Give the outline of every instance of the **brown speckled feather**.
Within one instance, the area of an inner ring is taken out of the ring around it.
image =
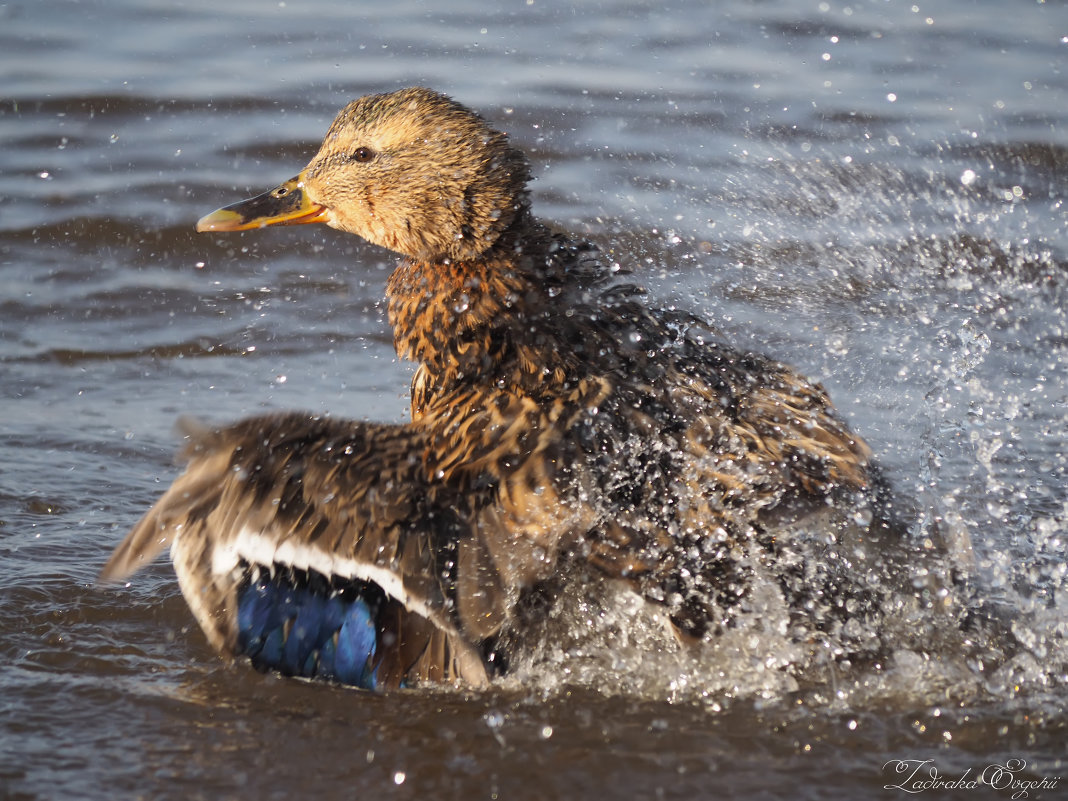
[[[390,625],[399,638],[398,655],[404,665],[387,664],[382,678],[448,680],[458,678],[477,686],[487,680],[481,658],[453,624],[454,588],[453,569],[459,532],[471,528],[460,524],[461,506],[428,487],[421,463],[408,457],[420,450],[423,434],[409,426],[371,425],[291,413],[247,419],[227,428],[212,430],[186,423],[188,468],[113,554],[102,573],[102,580],[124,577],[169,544],[183,593],[212,645],[227,654],[235,651],[236,586],[248,565],[286,565],[340,577],[373,579],[397,602]],[[448,658],[443,662],[437,658],[420,663],[425,650]]]

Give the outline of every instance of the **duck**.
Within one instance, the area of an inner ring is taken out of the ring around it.
[[[209,644],[227,659],[245,658],[260,670],[368,689],[408,688],[431,684],[484,687],[508,672],[529,628],[558,595],[565,575],[624,588],[662,612],[679,642],[707,642],[731,627],[751,603],[756,574],[771,575],[803,638],[843,629],[843,617],[860,617],[880,602],[857,577],[889,529],[872,450],[837,413],[824,388],[778,360],[732,347],[702,316],[656,305],[595,244],[552,230],[532,213],[529,161],[506,135],[469,108],[436,91],[419,87],[361,97],[342,108],[316,154],[297,176],[258,196],[220,209],[198,220],[196,231],[220,234],[280,225],[324,224],[399,254],[384,290],[396,353],[415,365],[410,391],[410,421],[392,424],[337,419],[317,413],[275,412],[220,426],[184,420],[184,471],[116,548],[99,575],[104,583],[125,579],[168,547],[181,591]]]

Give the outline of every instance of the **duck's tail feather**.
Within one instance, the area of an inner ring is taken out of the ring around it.
[[[112,554],[98,576],[98,582],[105,583],[120,581],[148,564],[157,557],[164,548],[171,545],[183,522],[197,518],[196,509],[217,505],[222,485],[221,480],[229,468],[231,454],[221,450],[211,451],[208,445],[212,432],[200,423],[184,417],[178,424],[179,430],[186,435],[188,443],[182,453],[182,459],[191,460],[196,453],[200,453],[200,469],[187,471],[177,478],[168,490],[141,519]]]

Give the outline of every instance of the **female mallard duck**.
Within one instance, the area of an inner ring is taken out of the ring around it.
[[[450,680],[478,686],[502,670],[539,605],[523,601],[551,594],[561,573],[578,570],[624,582],[664,609],[683,639],[715,634],[745,608],[754,570],[776,575],[785,602],[809,633],[828,630],[834,610],[855,612],[867,589],[847,579],[852,560],[877,529],[869,448],[838,418],[824,390],[785,365],[722,345],[698,318],[647,307],[639,289],[611,283],[614,273],[592,245],[549,232],[530,212],[526,158],[480,117],[441,94],[415,88],[354,100],[334,120],[318,153],[297,177],[260,196],[216,211],[197,222],[197,231],[236,231],[272,225],[323,222],[403,255],[386,288],[397,354],[418,364],[411,388],[411,422],[400,425],[351,422],[298,413],[270,414],[212,430],[188,427],[187,469],[116,549],[101,576],[117,580],[146,564],[168,543],[182,591],[211,644],[226,655],[248,655],[256,666],[371,688]],[[800,542],[851,542],[826,561]]]

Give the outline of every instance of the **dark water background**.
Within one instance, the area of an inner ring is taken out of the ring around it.
[[[925,790],[927,798],[1068,797],[1068,456],[1068,201],[1068,5],[1057,2],[814,0],[751,3],[632,2],[383,3],[27,0],[0,4],[0,797],[9,798],[896,798],[893,760],[931,760],[947,781],[998,763],[1045,788]],[[767,642],[688,665],[642,651],[641,638],[605,641],[605,655],[552,654],[542,672],[477,695],[446,691],[373,695],[279,679],[218,661],[193,623],[165,561],[116,589],[92,585],[106,555],[175,475],[173,420],[182,413],[223,421],[265,409],[301,408],[360,418],[402,420],[410,368],[394,359],[380,301],[392,256],[322,227],[206,237],[191,230],[200,214],[288,179],[307,161],[336,110],[351,97],[413,84],[431,85],[484,112],[532,156],[536,210],[562,228],[588,233],[659,295],[707,313],[734,343],[770,352],[821,381],[878,454],[897,492],[922,510],[913,534],[921,543],[934,520],[955,538],[981,591],[1007,610],[1010,662],[962,661],[938,640],[900,649],[881,673],[823,679],[798,692],[777,683]]]

